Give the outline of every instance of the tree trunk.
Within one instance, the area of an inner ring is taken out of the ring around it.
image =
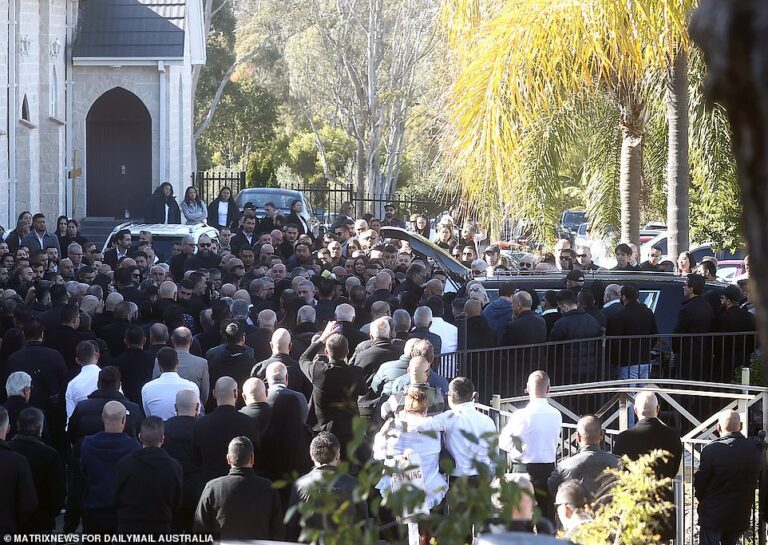
[[[620,161],[620,181],[621,223],[621,242],[639,244],[640,198],[642,175],[642,154],[643,136],[623,125],[622,130],[622,143]]]
[[[688,130],[689,126],[688,103],[688,61],[686,52],[678,51],[668,72],[667,87],[667,118],[669,134],[668,140],[667,177],[667,214],[668,254],[672,259],[676,259],[680,251],[688,249],[690,244],[689,235],[689,186],[690,179],[688,155],[689,145]]]

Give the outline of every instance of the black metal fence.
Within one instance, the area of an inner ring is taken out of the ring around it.
[[[217,198],[222,188],[229,187],[232,191],[233,196],[246,187],[246,173],[243,171],[200,171],[193,174],[193,185],[197,190],[202,200],[208,204]]]
[[[368,213],[377,218],[384,218],[384,205],[391,202],[396,210],[398,217],[407,221],[412,214],[423,213],[430,219],[445,209],[449,203],[437,199],[425,200],[397,197],[390,199],[384,196],[372,198],[360,198],[351,186],[323,184],[311,184],[303,182],[280,187],[303,192],[311,204],[316,214],[323,224],[330,225],[346,204],[351,203],[354,208],[354,214],[356,218]],[[194,173],[193,182],[205,203],[209,203],[216,198],[223,187],[230,187],[235,194],[246,187],[246,173],[242,171],[231,171],[213,170]]]
[[[438,373],[446,377],[465,376],[471,379],[482,403],[488,403],[492,395],[497,394],[503,398],[523,395],[528,376],[535,370],[546,370],[553,385],[582,384],[622,378],[626,379],[645,378],[676,379],[723,383],[737,382],[735,375],[737,368],[750,366],[756,347],[756,333],[711,333],[707,334],[670,334],[651,336],[600,337],[588,339],[478,350],[470,350],[440,356]],[[595,413],[607,399],[595,393],[564,400],[563,404],[578,414]],[[695,403],[688,409],[695,415],[716,409],[717,400],[708,400],[706,406]]]

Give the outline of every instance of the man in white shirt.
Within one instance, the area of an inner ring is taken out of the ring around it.
[[[548,491],[548,478],[555,468],[557,448],[559,444],[562,424],[562,414],[548,403],[548,395],[551,381],[544,371],[537,370],[529,375],[527,383],[527,390],[530,400],[526,407],[515,411],[500,434],[499,445],[501,449],[507,451],[512,464],[512,473],[527,473],[530,477],[535,489],[536,500],[545,517],[552,521],[554,516],[553,503]]]
[[[98,366],[99,356],[100,356],[98,346],[94,341],[85,340],[80,342],[76,345],[75,356],[75,360],[81,367],[79,374],[74,377],[68,384],[65,395],[67,422],[69,420],[78,402],[85,400],[92,393],[98,388],[98,377],[100,369]]]
[[[199,388],[194,382],[181,378],[177,372],[179,360],[178,355],[175,350],[168,346],[159,350],[156,357],[161,374],[158,378],[151,381],[143,386],[141,393],[143,408],[146,416],[157,416],[166,420],[176,415],[175,407],[176,395],[180,390],[191,390],[199,393]]]
[[[448,402],[451,410],[427,419],[425,423],[418,427],[419,431],[437,431],[444,432],[445,446],[455,460],[455,467],[450,480],[465,476],[478,480],[479,476],[479,467],[484,466],[489,469],[487,476],[490,480],[493,470],[491,457],[496,449],[497,430],[493,420],[488,416],[477,411],[473,402],[474,386],[470,380],[463,376],[450,381],[448,392]]]
[[[429,327],[429,331],[438,335],[441,339],[441,354],[451,354],[457,352],[458,342],[458,328],[443,319],[444,313],[444,302],[442,298],[438,296],[432,296],[426,301],[426,305],[432,310],[432,322]]]
[[[178,365],[176,371],[179,376],[196,384],[200,394],[200,402],[204,406],[208,399],[210,391],[210,384],[208,363],[206,359],[191,354],[190,350],[193,340],[192,332],[187,327],[178,327],[173,332],[171,336],[173,346],[178,356]],[[156,359],[153,371],[153,379],[157,379],[161,374],[159,365]]]

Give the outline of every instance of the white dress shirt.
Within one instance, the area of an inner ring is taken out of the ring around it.
[[[458,346],[458,331],[457,327],[447,322],[441,317],[433,317],[432,322],[428,330],[441,338],[441,354],[449,354],[457,352]]]
[[[143,387],[141,392],[144,412],[146,416],[157,416],[166,420],[176,415],[175,406],[175,401],[177,392],[183,390],[191,390],[199,393],[199,387],[193,382],[182,378],[175,372],[164,372],[158,378],[147,383]]]
[[[537,398],[531,400],[526,407],[513,413],[500,435],[499,444],[500,448],[508,452],[512,461],[520,463],[554,463],[556,459],[556,453],[559,442],[562,424],[562,415],[557,409],[551,406],[547,398]],[[521,449],[518,449],[514,443],[515,437],[520,443]]]
[[[218,220],[219,224],[223,226],[227,226],[228,206],[228,201],[220,201],[218,205],[217,216],[218,214]]]
[[[82,366],[80,371],[68,384],[65,395],[67,420],[69,420],[78,402],[87,399],[88,396],[98,388],[98,377],[100,369],[96,363]]]
[[[455,466],[453,473],[454,477],[478,475],[475,462],[482,463],[493,470],[490,455],[493,443],[492,439],[497,433],[496,426],[490,417],[476,410],[473,401],[452,406],[451,410],[429,418],[422,425],[418,426],[417,431],[425,431],[429,430],[444,432],[446,448],[454,458]]]

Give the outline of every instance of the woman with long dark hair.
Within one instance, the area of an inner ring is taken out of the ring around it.
[[[235,201],[231,188],[226,186],[221,188],[218,196],[208,205],[207,224],[220,230],[227,226],[235,232],[235,226],[239,216],[239,209]]]
[[[206,206],[200,198],[197,189],[192,186],[188,186],[185,191],[184,198],[180,206],[182,214],[186,220],[186,225],[191,225],[203,223],[208,218],[208,211]]]
[[[428,218],[423,214],[418,214],[415,219],[415,232],[428,240],[430,239],[430,223]]]
[[[67,222],[67,229],[66,236],[60,240],[60,247],[64,252],[71,242],[76,242],[82,246],[89,241],[79,233],[79,222],[75,219],[69,219]]]
[[[68,219],[66,215],[62,215],[57,218],[56,225],[55,233],[54,233],[58,240],[60,248],[65,248],[65,239],[67,235],[67,227]]]
[[[298,226],[299,231],[299,235],[306,234],[312,236],[311,230],[306,220],[301,215],[304,209],[303,202],[299,199],[295,199],[291,202],[290,209],[290,213],[285,222],[290,225],[292,223]]]
[[[680,253],[677,262],[677,267],[679,276],[685,276],[688,274],[695,272],[697,263],[695,257],[691,251],[685,250]]]
[[[144,222],[150,224],[181,224],[181,215],[179,207],[173,193],[173,186],[167,182],[162,182],[147,200],[145,206],[145,215]]]

